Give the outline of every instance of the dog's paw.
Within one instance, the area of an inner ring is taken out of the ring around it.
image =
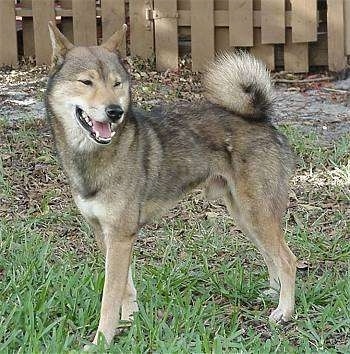
[[[289,321],[291,317],[292,313],[289,311],[284,310],[279,308],[275,308],[277,309],[273,310],[269,317],[269,319],[271,322],[278,323],[284,323]]]
[[[121,317],[121,321],[127,322],[131,322],[130,323],[133,321],[134,313],[135,313],[139,311],[139,308],[137,302],[132,300],[133,301],[128,301],[122,304]]]
[[[84,352],[95,352],[96,349],[96,345],[92,343],[88,344],[86,344],[83,349]]]

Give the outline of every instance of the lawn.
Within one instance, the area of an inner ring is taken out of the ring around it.
[[[109,353],[225,353],[248,352],[349,353],[350,349],[350,250],[349,225],[350,135],[344,135],[333,143],[320,142],[316,135],[288,126],[282,126],[298,156],[296,173],[293,179],[290,205],[284,222],[289,245],[298,258],[296,312],[292,321],[282,326],[274,326],[268,323],[268,315],[277,303],[261,295],[267,284],[267,270],[255,249],[238,230],[222,205],[202,200],[196,192],[169,212],[165,218],[141,230],[134,252],[133,267],[140,309],[132,326],[117,337]],[[96,247],[92,234],[72,202],[65,178],[56,159],[50,134],[45,121],[29,117],[20,123],[0,119],[0,189],[1,193],[0,218],[0,353],[46,353],[77,352],[91,339],[97,327],[103,282],[103,259]],[[95,351],[103,353],[104,349],[100,347]]]

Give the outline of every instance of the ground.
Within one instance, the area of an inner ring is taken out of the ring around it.
[[[260,256],[239,231],[221,204],[203,201],[197,191],[169,212],[165,218],[142,229],[135,247],[133,266],[140,310],[133,325],[118,337],[110,349],[110,353],[199,353],[272,352],[323,352],[348,353],[350,349],[349,214],[350,151],[349,82],[328,82],[325,74],[302,78],[283,73],[273,75],[277,81],[292,80],[277,86],[274,121],[288,137],[297,157],[297,169],[291,184],[290,204],[284,222],[288,243],[298,258],[296,313],[292,321],[282,326],[268,324],[268,315],[276,303],[260,294],[267,285],[267,272]],[[78,352],[92,335],[97,326],[103,280],[103,260],[96,247],[91,232],[72,203],[66,181],[55,155],[52,138],[44,118],[43,100],[48,68],[33,68],[25,65],[17,70],[0,70],[0,248],[0,352]],[[134,83],[134,100],[145,109],[161,102],[193,101],[202,99],[199,78],[184,67],[177,73],[170,72],[159,74],[146,61],[129,61]],[[300,78],[311,82],[296,82]],[[101,346],[96,352],[105,352]]]

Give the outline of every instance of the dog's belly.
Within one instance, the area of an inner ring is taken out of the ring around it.
[[[145,204],[142,209],[140,215],[140,219],[139,223],[141,227],[142,226],[159,218],[163,216],[168,210],[174,206],[175,206],[178,201],[179,200],[150,200],[145,203]]]

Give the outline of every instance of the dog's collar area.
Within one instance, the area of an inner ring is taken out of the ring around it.
[[[86,112],[81,109],[80,107],[76,106],[75,114],[78,121],[81,127],[89,133],[89,137],[95,142],[102,145],[110,144],[112,138],[115,134],[115,132],[111,130],[111,122],[101,122],[94,120],[88,116]]]

